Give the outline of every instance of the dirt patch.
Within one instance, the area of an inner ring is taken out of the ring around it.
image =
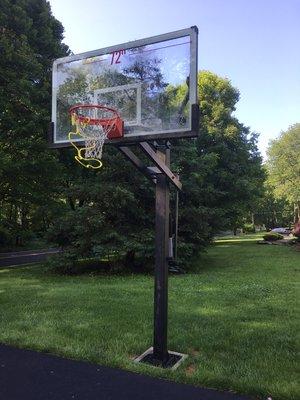
[[[187,376],[192,376],[196,371],[196,366],[194,365],[189,365],[185,370]]]

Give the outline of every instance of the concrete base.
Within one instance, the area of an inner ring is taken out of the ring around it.
[[[176,370],[188,356],[187,354],[180,353],[172,351],[168,351],[169,355],[175,359],[174,363],[171,363],[171,365],[165,365],[167,366],[154,364],[150,362],[147,362],[146,359],[153,354],[153,347],[151,347],[148,349],[142,354],[134,359],[134,362],[139,363],[144,363],[157,367],[163,368],[167,368],[172,370]]]

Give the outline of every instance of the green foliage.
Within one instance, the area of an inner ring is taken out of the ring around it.
[[[232,114],[239,96],[238,91],[232,87],[229,81],[206,71],[199,74],[199,93],[201,114],[200,119],[199,136],[198,140],[184,141],[174,148],[174,162],[180,174],[184,190],[180,195],[180,236],[184,242],[192,246],[190,255],[208,243],[214,233],[226,229],[233,229],[240,225],[247,212],[254,210],[263,193],[262,185],[265,177],[261,164],[261,158],[256,145],[257,135],[253,134],[234,118]]]
[[[11,234],[9,230],[3,227],[0,227],[0,246],[6,246],[11,244],[12,243],[12,239]]]
[[[181,140],[173,144],[171,169],[178,172],[183,185],[183,190],[180,194],[179,215],[179,242],[178,247],[179,261],[188,268],[191,260],[210,243],[215,232],[236,226],[245,213],[254,208],[262,192],[261,186],[265,175],[261,167],[261,159],[256,146],[256,136],[236,120],[232,115],[239,94],[228,81],[208,72],[201,72],[199,76],[199,93],[201,113],[200,135],[198,139]],[[70,247],[79,259],[83,256],[118,257],[124,260],[128,259],[128,254],[134,254],[131,261],[134,265],[137,259],[143,259],[144,263],[153,262],[154,248],[154,192],[147,181],[113,148],[106,147],[104,153],[104,167],[99,171],[93,172],[82,169],[74,163],[72,151],[64,150],[59,151],[59,158],[65,178],[61,182],[59,189],[70,207],[64,210],[64,216],[56,221],[51,228],[52,239],[58,244]],[[187,91],[180,88],[172,88],[172,107],[181,103]],[[85,223],[85,217],[91,213],[99,225],[95,227]],[[174,202],[172,190],[171,205]]]
[[[67,47],[61,43],[63,36],[63,26],[52,16],[49,4],[46,0],[19,0],[13,1],[3,0],[0,4],[0,50],[1,54],[0,63],[0,154],[1,160],[0,177],[1,181],[0,196],[1,205],[0,218],[14,236],[16,242],[18,237],[29,231],[46,230],[53,215],[57,213],[58,202],[53,195],[55,191],[56,181],[60,173],[58,164],[53,153],[47,151],[46,136],[47,128],[50,117],[49,113],[51,101],[51,67],[53,59],[68,54]]]
[[[246,233],[255,233],[255,226],[256,225],[247,223],[243,225],[243,231]]]
[[[52,273],[60,275],[68,275],[74,273],[75,270],[76,272],[76,264],[77,256],[76,254],[69,251],[65,251],[62,253],[56,254],[48,258],[44,264],[45,272],[50,273]]]
[[[266,229],[271,229],[280,226],[289,226],[293,220],[293,209],[290,204],[286,199],[282,198],[278,198],[274,192],[274,187],[270,184],[268,172],[266,171],[267,178],[264,184],[264,194],[258,203],[257,207],[255,211],[255,219],[256,223],[265,225]]]
[[[153,265],[154,243],[154,191],[146,180],[123,157],[116,149],[106,146],[104,153],[104,166],[99,172],[82,169],[74,160],[74,153],[72,149],[49,151],[45,142],[51,99],[51,64],[53,59],[68,54],[68,49],[62,42],[63,27],[51,14],[49,3],[44,0],[13,1],[4,0],[1,4],[0,46],[3,55],[0,60],[0,107],[0,154],[2,161],[0,172],[1,183],[0,194],[1,208],[0,215],[3,223],[15,237],[24,237],[32,232],[42,234],[46,231],[51,242],[64,248],[67,255],[60,261],[70,269],[76,260],[99,257],[119,258],[127,265],[136,265],[138,259]],[[218,230],[236,227],[256,205],[262,193],[261,187],[264,176],[261,166],[261,159],[256,147],[257,135],[252,133],[232,115],[240,94],[227,79],[223,79],[209,72],[200,72],[199,77],[199,93],[201,114],[200,135],[198,139],[176,141],[173,145],[171,169],[180,174],[184,191],[180,193],[179,238],[179,255],[182,263],[188,266],[191,259],[204,249]],[[126,79],[138,79],[142,70],[150,70],[154,85],[158,90],[166,86],[157,61],[153,63],[146,62],[142,65],[135,65],[128,69]],[[160,99],[162,115],[186,101],[186,85],[175,87],[168,86],[165,96]],[[61,98],[72,92],[75,101],[84,100],[87,82],[80,74],[72,76],[61,89]],[[90,83],[99,86],[101,81]],[[187,109],[183,106],[183,116]]]
[[[283,239],[283,235],[280,234],[275,232],[268,232],[270,233],[266,233],[263,237],[265,241],[275,241]]]
[[[100,259],[99,257],[93,258],[88,258],[78,259],[78,255],[76,253],[72,253],[72,251],[65,250],[64,253],[54,255],[48,258],[44,265],[44,269],[47,273],[56,275],[83,275],[88,274],[92,275],[103,274],[124,274],[124,272],[128,272],[132,273],[132,266],[130,269],[126,269],[126,266],[117,259]]]
[[[77,254],[77,258],[88,257],[104,257],[126,259],[128,252],[134,251],[137,257],[149,259],[150,253],[153,258],[154,201],[154,191],[144,179],[123,157],[115,148],[106,147],[104,157],[104,167],[99,171],[90,171],[81,168],[75,164],[73,151],[67,150],[59,150],[59,157],[65,179],[62,179],[59,189],[63,197],[67,200],[62,216],[56,219],[49,230],[49,238],[55,243],[66,248]]]
[[[273,140],[270,144],[268,151],[268,157],[269,183],[273,188],[276,198],[282,199],[288,202],[294,209],[295,216],[294,217],[295,223],[300,217],[300,138],[300,125],[299,123],[292,126],[286,131],[281,133],[278,139]]]
[[[82,257],[89,256],[93,247],[97,244],[97,237],[102,228],[103,220],[99,216],[95,208],[87,206],[83,206],[75,210],[70,210],[67,212],[60,218],[56,220],[54,225],[49,229],[49,239],[62,247],[67,249],[72,245]]]

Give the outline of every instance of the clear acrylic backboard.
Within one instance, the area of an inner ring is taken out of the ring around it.
[[[70,145],[68,134],[72,129],[69,110],[76,105],[91,104],[96,104],[113,108],[117,111],[124,122],[124,134],[122,138],[106,140],[115,144],[132,143],[142,141],[196,136],[198,132],[199,116],[197,94],[197,46],[198,30],[196,26],[186,29],[132,42],[54,60],[53,69],[52,119],[50,137],[50,146],[55,147],[65,147]]]

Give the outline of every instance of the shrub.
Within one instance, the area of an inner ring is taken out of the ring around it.
[[[283,239],[283,235],[279,234],[280,233],[271,232],[269,233],[268,233],[263,236],[264,240],[269,241],[275,241]]]
[[[78,275],[88,273],[95,273],[120,272],[124,270],[124,266],[120,262],[116,261],[101,260],[99,257],[97,258],[77,259],[77,255],[73,253],[69,250],[56,254],[48,258],[44,264],[45,270],[48,273],[60,275]]]
[[[44,265],[45,265],[45,269],[47,272],[64,275],[65,274],[71,274],[74,268],[76,257],[72,252],[69,252],[65,251],[67,252],[55,254],[51,256],[48,257],[47,260]]]
[[[2,227],[0,227],[0,246],[6,246],[10,244],[11,244],[12,240],[11,234],[10,233],[6,228]]]
[[[247,223],[249,224],[244,224],[243,229],[244,232],[247,233],[255,233],[255,228],[254,224],[251,224]]]

